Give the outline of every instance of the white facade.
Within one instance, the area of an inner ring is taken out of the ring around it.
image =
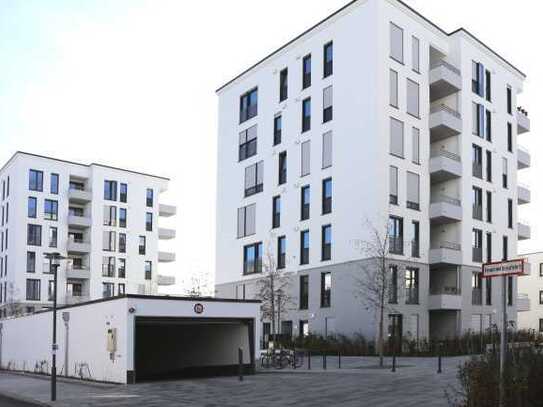
[[[535,330],[538,332],[543,332],[543,252],[538,252],[520,255],[525,258],[529,268],[529,273],[519,278],[518,287],[518,328],[523,329]]]
[[[411,271],[416,270],[417,301],[407,301],[408,292],[401,296],[392,314],[402,315],[403,334],[415,338],[432,335],[451,336],[469,330],[481,330],[495,322],[500,287],[488,287],[477,279],[483,261],[516,257],[518,238],[529,238],[529,231],[517,227],[517,168],[529,167],[529,154],[521,162],[515,135],[528,130],[527,116],[517,111],[517,95],[521,92],[525,75],[463,29],[447,34],[398,0],[359,0],[352,2],[217,90],[219,101],[216,277],[217,291],[220,296],[255,296],[255,283],[261,273],[244,273],[244,246],[261,243],[260,252],[268,251],[277,258],[278,236],[286,238],[285,271],[291,272],[297,304],[284,318],[291,321],[292,334],[300,334],[302,324],[314,332],[326,334],[332,324],[335,331],[350,334],[359,332],[371,337],[375,331],[372,317],[367,314],[353,292],[359,263],[364,259],[356,242],[370,240],[369,223],[384,230],[390,215],[402,220],[403,232],[397,239],[400,254],[390,254],[390,263],[398,266],[399,289],[413,283]],[[257,108],[251,106],[248,120],[242,120],[243,95],[257,88]],[[322,261],[322,227],[331,224],[331,259]],[[322,308],[321,280],[326,272],[331,272],[331,304]],[[309,275],[308,308],[299,309],[300,277]],[[332,178],[331,212],[323,215],[323,181]],[[301,221],[302,187],[310,186],[310,217]],[[309,231],[309,263],[301,264],[301,231]],[[256,154],[244,157],[239,145],[256,134]],[[247,193],[247,170],[258,162],[257,187]],[[304,88],[302,71],[307,55],[311,55],[311,85]],[[303,105],[311,97],[311,127],[303,131]],[[272,225],[273,197],[280,196],[280,227]],[[327,44],[333,44],[333,72],[325,76]],[[286,152],[286,183],[279,183],[281,154]],[[281,115],[281,143],[274,143],[274,120]],[[281,101],[280,84],[287,68],[287,96]],[[482,73],[475,92],[472,88],[472,69]],[[249,207],[241,221],[245,233],[238,233],[239,209]],[[474,187],[481,189],[482,202],[474,209]],[[473,103],[480,104],[482,123],[478,126]],[[413,245],[414,222],[418,222],[419,240]],[[333,118],[326,122],[324,108],[332,106]],[[512,300],[509,317],[516,320],[516,302]],[[474,145],[479,146],[481,159],[474,164]],[[480,234],[482,242],[473,249],[474,234]],[[486,75],[490,75],[490,96],[487,100]],[[507,88],[511,89],[510,110],[507,101]],[[487,193],[491,194],[491,207],[488,211]],[[508,122],[511,128],[511,140],[508,144]],[[512,200],[510,225],[508,199]],[[393,173],[397,175],[397,187],[393,186]],[[403,128],[403,136],[391,132]]]
[[[159,216],[175,214],[175,208],[159,205],[159,195],[167,189],[169,179],[96,164],[85,165],[26,153],[17,152],[0,171],[1,199],[0,203],[2,214],[0,233],[2,244],[0,251],[0,282],[1,294],[0,309],[3,315],[7,315],[12,304],[19,304],[26,313],[52,304],[50,296],[53,277],[48,260],[43,256],[49,252],[57,252],[67,257],[58,267],[58,303],[68,304],[126,293],[156,294],[159,281],[164,282],[158,274],[158,264],[165,255],[169,261],[174,260],[174,254],[159,252],[159,239],[175,237],[175,230],[159,228]],[[111,194],[106,198],[106,182],[112,182]],[[140,251],[140,240],[145,239],[145,250]],[[56,229],[56,239],[52,236]]]

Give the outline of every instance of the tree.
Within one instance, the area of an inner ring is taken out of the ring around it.
[[[276,259],[272,252],[272,244],[268,242],[262,265],[263,269],[263,277],[257,281],[257,297],[261,302],[261,316],[262,320],[270,320],[271,324],[271,335],[279,333],[277,327],[280,326],[281,315],[285,315],[293,301],[290,292],[290,278],[286,273],[284,268],[278,268]]]
[[[356,279],[354,287],[356,296],[367,310],[374,313],[376,318],[378,327],[377,338],[377,351],[379,355],[379,366],[383,368],[384,362],[384,323],[385,313],[394,312],[393,304],[397,298],[399,290],[397,280],[395,282],[391,277],[388,258],[391,248],[395,248],[404,242],[396,241],[394,237],[389,234],[388,222],[383,228],[378,228],[369,222],[367,222],[369,235],[368,239],[360,242],[360,250],[365,259],[362,264],[361,269],[361,274]]]
[[[186,295],[190,297],[208,297],[212,296],[213,292],[209,280],[208,275],[204,273],[199,273],[190,277],[190,281],[188,284],[188,288],[185,289]]]
[[[13,282],[9,282],[7,286],[6,299],[6,304],[5,306],[8,316],[16,316],[21,315],[23,310],[19,297],[19,291]]]

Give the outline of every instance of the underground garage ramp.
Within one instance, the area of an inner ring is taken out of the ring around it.
[[[238,349],[243,348],[243,360],[245,373],[254,372],[254,337],[253,320],[238,319],[202,318],[170,318],[136,317],[135,342],[135,382],[181,378],[215,376],[234,375],[238,374]]]

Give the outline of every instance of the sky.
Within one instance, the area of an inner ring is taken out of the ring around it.
[[[167,291],[180,293],[197,274],[212,284],[215,262],[215,207],[217,112],[218,100],[214,90],[269,53],[345,4],[349,0],[227,0],[188,1],[176,0],[0,0],[0,163],[5,162],[17,149],[85,163],[96,162],[171,177],[170,190],[161,196],[161,202],[176,204],[178,216],[163,223],[178,230],[175,242],[161,242],[162,247],[177,252],[177,263],[163,266],[164,274],[176,274],[178,284]],[[465,27],[528,75],[524,91],[518,99],[532,119],[532,132],[519,136],[519,142],[532,153],[532,168],[519,172],[519,180],[531,186],[532,204],[521,207],[519,216],[532,224],[532,240],[518,245],[521,252],[543,250],[543,219],[537,208],[543,208],[543,184],[535,182],[543,167],[537,153],[543,146],[536,117],[543,117],[543,104],[536,96],[536,89],[543,89],[543,62],[537,30],[541,23],[538,2],[527,0],[406,0],[408,4],[447,31]]]

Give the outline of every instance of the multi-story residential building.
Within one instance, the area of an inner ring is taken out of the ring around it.
[[[530,166],[530,154],[517,144],[517,135],[530,129],[526,112],[515,107],[526,75],[463,28],[449,34],[398,0],[355,0],[255,64],[217,90],[219,100],[216,289],[219,296],[254,298],[268,252],[291,278],[294,306],[281,316],[283,333],[361,333],[371,338],[375,333],[375,314],[363,308],[356,287],[367,259],[360,249],[360,242],[372,241],[372,229],[390,231],[389,268],[394,290],[387,322],[390,329],[395,323],[405,338],[452,336],[468,330],[481,330],[497,321],[501,286],[481,279],[481,263],[516,257],[517,240],[529,238],[530,226],[518,223],[517,169]],[[509,317],[516,320],[516,278],[509,278]],[[264,321],[263,333],[269,332],[269,321]]]
[[[543,251],[521,255],[526,259],[525,268],[528,272],[518,280],[518,328],[534,330],[543,333]]]
[[[51,305],[54,285],[49,262],[45,257],[46,253],[57,252],[69,259],[60,262],[58,270],[58,300],[60,304],[69,304],[127,293],[156,294],[158,284],[173,284],[172,278],[158,275],[157,263],[174,261],[176,254],[159,251],[159,239],[171,239],[175,237],[175,230],[158,227],[158,219],[162,216],[173,216],[176,211],[176,207],[159,204],[159,195],[167,189],[169,179],[98,164],[81,164],[17,151],[0,170],[0,309],[1,315],[6,316],[14,304],[29,312]]]

